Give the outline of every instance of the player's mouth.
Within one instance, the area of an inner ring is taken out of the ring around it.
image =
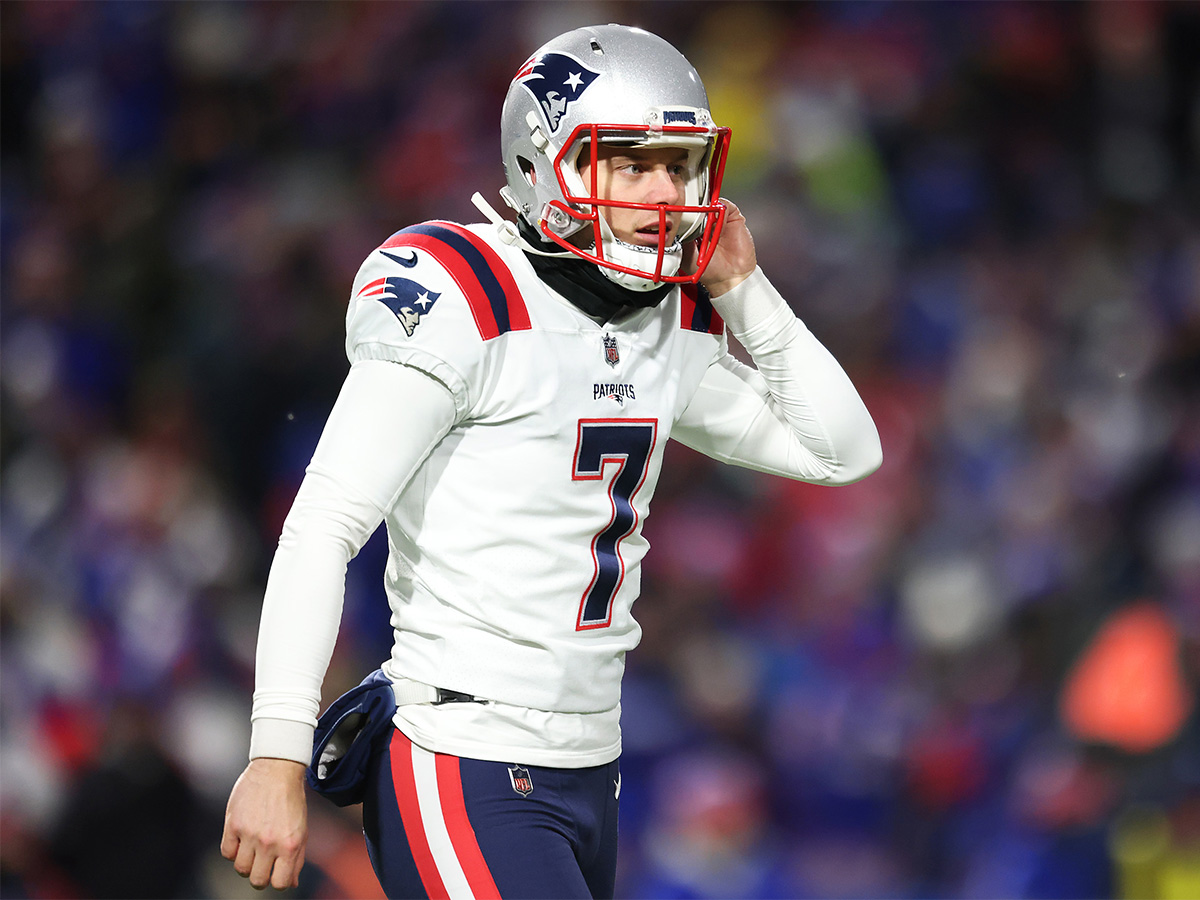
[[[644,246],[657,246],[664,241],[668,243],[673,239],[674,226],[671,222],[667,222],[665,231],[660,233],[660,224],[656,222],[636,230],[634,234],[635,242]]]

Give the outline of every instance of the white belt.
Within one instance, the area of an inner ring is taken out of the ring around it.
[[[393,692],[398,706],[417,704],[439,705],[449,703],[471,702],[485,704],[487,700],[463,693],[433,686],[407,678],[398,678],[393,680]]]

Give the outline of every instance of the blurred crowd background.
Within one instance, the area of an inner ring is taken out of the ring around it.
[[[343,311],[358,263],[396,228],[431,217],[474,222],[473,190],[500,206],[499,109],[511,75],[539,43],[574,26],[614,21],[646,27],[673,41],[703,73],[717,120],[734,128],[725,192],[746,211],[765,271],[858,383],[884,439],[884,468],[858,486],[819,489],[724,467],[673,447],[646,531],[652,545],[637,613],[646,637],[627,662],[619,897],[1039,897],[1194,898],[1200,896],[1200,192],[1200,6],[1192,2],[1010,3],[8,2],[1,4],[0,316],[0,892],[6,897],[242,897],[254,894],[217,852],[225,799],[247,756],[254,645],[262,586],[280,526],[344,374]],[[391,641],[379,578],[386,548],[377,534],[351,566],[342,634],[326,686],[329,700],[379,664]],[[296,897],[376,897],[355,815],[313,800],[308,867]]]

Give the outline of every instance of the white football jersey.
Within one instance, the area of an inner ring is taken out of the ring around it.
[[[639,310],[612,324],[598,324],[542,283],[520,249],[500,242],[493,226],[431,222],[401,230],[368,257],[355,280],[347,317],[347,352],[351,360],[384,359],[419,368],[450,388],[457,410],[456,424],[425,460],[385,516],[391,552],[385,580],[396,636],[388,673],[495,701],[492,709],[402,708],[400,715],[493,718],[509,707],[551,714],[595,714],[599,732],[582,740],[611,759],[619,749],[617,722],[625,652],[637,645],[641,633],[631,611],[640,586],[639,565],[649,546],[641,534],[673,424],[687,406],[709,366],[727,351],[723,324],[702,291],[673,289],[656,308]],[[424,734],[432,749],[480,755],[478,748]]]

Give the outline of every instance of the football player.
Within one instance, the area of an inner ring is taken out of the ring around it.
[[[640,640],[632,609],[647,543],[641,532],[670,437],[721,461],[819,484],[844,484],[866,477],[882,463],[874,422],[844,371],[791,310],[759,267],[745,217],[718,194],[731,135],[712,120],[700,76],[670,43],[637,28],[611,25],[576,29],[545,44],[518,70],[502,111],[503,199],[517,214],[514,223],[475,197],[488,222],[470,226],[437,220],[401,229],[368,255],[350,291],[346,347],[351,367],[285,524],[266,587],[259,636],[250,761],[230,796],[221,850],[256,887],[297,885],[306,839],[305,779],[346,803],[361,799],[370,858],[388,896],[611,898],[614,892],[620,738],[620,688],[625,656]],[[320,690],[338,630],[346,565],[381,522],[386,523],[390,557],[385,576],[395,646],[379,672],[323,716],[313,754]],[[742,365],[727,352],[730,332],[746,347],[754,366]]]

